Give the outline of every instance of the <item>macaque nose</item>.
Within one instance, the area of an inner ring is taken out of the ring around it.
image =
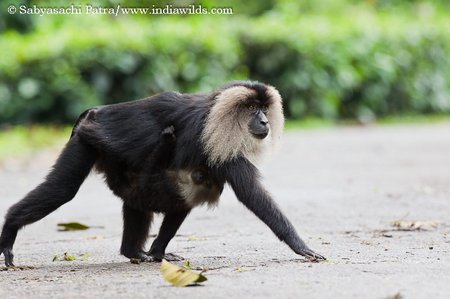
[[[260,113],[259,115],[259,119],[260,123],[263,127],[266,127],[269,122],[268,119],[264,113]]]

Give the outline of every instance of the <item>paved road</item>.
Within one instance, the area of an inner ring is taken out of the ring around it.
[[[281,151],[262,167],[267,186],[310,247],[330,258],[326,263],[305,263],[275,238],[273,234],[238,202],[228,189],[222,197],[219,207],[213,210],[201,208],[191,214],[168,249],[189,259],[194,267],[207,267],[208,281],[200,287],[180,288],[172,287],[161,278],[158,264],[132,264],[118,254],[121,232],[120,201],[111,194],[98,175],[90,175],[75,199],[41,221],[20,232],[15,248],[16,264],[34,269],[0,272],[0,298],[272,298],[390,298],[397,294],[407,298],[450,298],[450,218],[450,123],[433,125],[325,129],[286,133]],[[55,158],[55,151],[46,151],[24,161],[8,161],[0,167],[0,214],[40,181]],[[57,232],[56,223],[74,221],[105,227],[76,232]],[[390,223],[397,220],[421,221],[426,231],[395,231]],[[52,262],[53,255],[65,253],[91,255],[86,261]],[[156,233],[161,220],[157,217],[151,234]]]

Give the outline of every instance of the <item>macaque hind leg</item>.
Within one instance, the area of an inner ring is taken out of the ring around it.
[[[35,222],[41,219],[72,199],[90,171],[97,158],[97,153],[90,145],[86,144],[75,134],[71,137],[55,164],[53,168],[47,176],[44,182],[28,193],[23,199],[12,206],[8,211],[6,215],[3,228],[0,237],[0,255],[3,253],[5,257],[5,266],[14,266],[13,261],[13,246],[18,232],[22,227]]]

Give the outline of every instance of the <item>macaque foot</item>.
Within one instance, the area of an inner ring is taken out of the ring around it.
[[[123,255],[133,261],[144,262],[152,262],[154,261],[151,256],[149,256],[143,251],[137,251],[139,252],[129,253],[122,253]]]
[[[164,255],[164,259],[168,261],[181,261],[185,260],[185,258],[181,256],[171,253],[168,253]]]
[[[14,256],[11,248],[0,248],[0,256],[3,252],[3,254],[5,258],[5,266],[8,267],[13,267],[15,266],[13,262],[13,260]]]
[[[153,260],[151,261],[161,262],[163,258],[164,259],[168,261],[181,261],[185,260],[184,258],[175,254],[171,253],[164,254],[158,253],[154,253],[148,252],[147,255]]]
[[[326,260],[327,259],[323,256],[314,252],[314,251],[308,248],[305,248],[298,252],[297,253],[303,256],[307,259],[312,262],[317,262]]]

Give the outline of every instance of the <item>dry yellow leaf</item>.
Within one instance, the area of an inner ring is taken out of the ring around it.
[[[175,286],[186,286],[202,282],[208,280],[205,276],[200,273],[196,273],[188,269],[180,267],[171,263],[170,263],[163,259],[161,266],[161,272],[165,280],[169,282]]]
[[[90,226],[76,222],[69,222],[67,223],[58,223],[57,226],[60,227],[59,231],[69,231],[82,230],[86,230],[90,228]]]

